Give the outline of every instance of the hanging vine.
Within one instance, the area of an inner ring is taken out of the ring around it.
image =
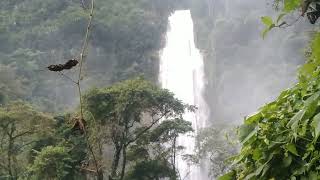
[[[92,173],[93,172],[97,175],[98,179],[101,174],[101,166],[100,166],[96,157],[92,146],[89,139],[86,128],[86,122],[84,118],[83,107],[82,94],[81,83],[83,76],[83,66],[85,59],[87,56],[88,47],[90,34],[91,33],[93,17],[94,15],[95,1],[91,0],[91,6],[89,14],[88,25],[87,23],[86,32],[83,41],[82,47],[80,53],[79,60],[75,59],[68,60],[66,63],[62,64],[58,64],[50,65],[47,67],[49,71],[57,72],[62,76],[74,83],[76,86],[78,91],[79,101],[80,113],[79,117],[75,118],[74,119],[74,123],[72,129],[80,131],[84,136],[86,140],[88,147],[88,148],[93,159],[95,170],[92,170],[84,168],[83,169],[88,171]],[[78,65],[79,63],[78,69],[78,73],[77,80],[75,80],[68,76],[63,73],[62,71],[67,70],[69,70]]]

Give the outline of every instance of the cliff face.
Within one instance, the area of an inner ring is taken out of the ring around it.
[[[302,22],[298,23],[289,29],[277,29],[271,32],[270,36],[263,40],[259,33],[264,29],[260,21],[260,16],[276,14],[264,1],[244,0],[201,0],[203,1],[192,0],[190,5],[195,26],[196,42],[204,57],[207,82],[206,98],[210,107],[211,113],[211,123],[227,122],[230,123],[238,123],[242,121],[243,117],[257,110],[260,106],[276,97],[280,91],[286,88],[295,81],[297,66],[303,62],[303,50],[308,38],[306,34],[301,34],[303,28],[308,26]]]

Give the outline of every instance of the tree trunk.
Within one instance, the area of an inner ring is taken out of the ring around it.
[[[99,170],[98,170],[97,175],[97,179],[99,180],[103,180],[104,176],[103,171]]]
[[[173,169],[175,173],[176,171],[176,137],[174,137],[173,144]]]
[[[121,152],[122,148],[121,146],[116,146],[116,150],[115,151],[113,160],[111,170],[111,175],[109,176],[109,180],[113,180],[113,178],[117,176],[117,171],[120,159]]]
[[[10,142],[9,143],[8,152],[7,150],[8,164],[8,173],[10,177],[9,176],[10,180],[11,180],[15,179],[13,177],[12,167],[11,162],[11,150],[12,144],[11,146],[11,141],[9,140]]]
[[[124,178],[126,166],[126,152],[127,146],[124,146],[122,150],[122,167],[120,179],[121,180],[125,179]]]

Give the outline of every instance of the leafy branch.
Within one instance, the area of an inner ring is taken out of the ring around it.
[[[268,16],[264,16],[260,19],[265,26],[265,28],[261,34],[264,39],[268,32],[275,28],[286,28],[291,26],[297,23],[301,18],[305,16],[306,13],[307,17],[307,18],[311,24],[315,24],[318,19],[320,16],[320,1],[318,0],[276,0],[275,3],[278,8],[280,3],[283,3],[283,7],[280,13],[275,21],[270,17]],[[294,11],[298,10],[299,8],[301,12],[299,16],[291,22],[287,22],[282,20],[285,16],[293,12]]]

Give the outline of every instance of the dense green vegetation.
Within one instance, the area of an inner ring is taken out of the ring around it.
[[[232,158],[233,162],[236,166],[233,171],[219,178],[222,179],[262,179],[319,179],[319,155],[320,115],[319,103],[320,93],[319,64],[320,66],[320,34],[315,31],[309,48],[306,53],[307,62],[299,68],[298,73],[299,80],[295,86],[282,92],[276,100],[264,106],[255,114],[245,119],[244,123],[239,129],[239,135],[242,146],[241,151],[238,155]],[[280,22],[285,15],[301,7],[302,15],[316,10],[310,6],[318,6],[318,1],[291,1],[275,1],[276,7],[282,7],[282,12],[279,16],[277,22]],[[267,27],[261,36],[265,36],[267,32],[276,27],[281,26],[274,24],[270,17],[263,17],[262,20]],[[306,17],[310,20],[310,16]]]
[[[1,144],[0,148],[1,158],[0,179],[78,179],[87,176],[97,177],[99,179],[140,179],[153,179],[166,178],[175,179],[179,176],[175,164],[176,155],[184,148],[175,144],[178,135],[193,131],[190,123],[182,119],[182,114],[187,110],[194,111],[194,107],[184,104],[173,96],[169,91],[161,89],[154,85],[141,79],[125,81],[104,89],[93,89],[84,96],[85,112],[85,132],[75,124],[71,124],[77,118],[76,114],[54,117],[33,110],[30,106],[19,101],[1,107],[0,112]]]
[[[0,65],[1,73],[0,102],[3,103],[12,100],[21,99],[26,100],[36,105],[45,111],[56,112],[66,108],[71,110],[75,105],[73,85],[67,80],[54,73],[47,72],[45,68],[51,64],[64,63],[67,59],[79,58],[80,50],[85,31],[87,16],[90,6],[90,2],[85,0],[83,5],[80,0],[31,0],[23,1],[1,0],[0,5]],[[164,37],[167,27],[167,18],[174,9],[177,1],[147,0],[130,1],[126,0],[115,1],[111,0],[96,1],[95,16],[89,49],[89,54],[86,62],[84,87],[95,86],[105,86],[132,76],[143,75],[150,80],[155,81],[157,80],[159,50],[163,47]],[[73,76],[73,72],[68,72],[68,76]]]

